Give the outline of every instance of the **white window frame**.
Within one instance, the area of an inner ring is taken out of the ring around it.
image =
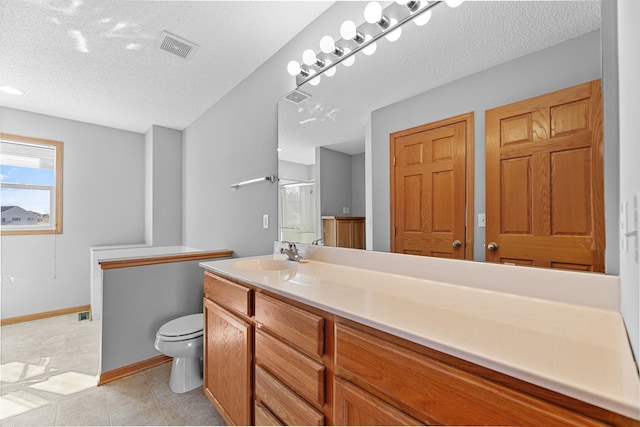
[[[55,182],[54,186],[45,186],[8,183],[0,182],[0,187],[5,188],[21,188],[33,190],[46,190],[50,192],[51,197],[50,204],[49,225],[43,226],[30,226],[2,225],[0,229],[0,235],[21,235],[44,234],[62,234],[62,182],[63,160],[63,143],[59,141],[55,141],[0,133],[0,140],[15,143],[29,144],[33,145],[51,147],[55,148],[55,168],[54,170]]]

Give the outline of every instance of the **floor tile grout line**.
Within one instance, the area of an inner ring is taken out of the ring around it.
[[[154,401],[164,421],[167,426],[169,425],[167,418],[162,409],[162,407],[158,401],[158,399],[155,390],[149,379],[148,372],[149,374],[150,370],[145,370],[147,371],[143,371],[145,380],[146,385],[147,384],[151,391],[151,393],[154,399]]]
[[[112,420],[111,413],[111,408],[109,404],[109,400],[107,396],[107,390],[105,389],[104,391],[105,399],[107,410],[107,414],[109,418],[109,426],[113,426],[114,425]],[[100,386],[97,387],[107,387],[104,385]]]
[[[1,327],[0,332],[2,338],[9,337],[19,346],[24,345],[27,351],[22,355],[22,348],[15,352],[13,347],[1,346],[0,363],[15,357],[24,363],[32,363],[33,357],[38,358],[40,354],[56,358],[55,366],[59,373],[74,371],[85,373],[94,363],[92,357],[93,353],[84,342],[75,340],[80,335],[88,337],[93,333],[67,316],[67,322],[39,322],[30,327],[10,328]],[[162,369],[148,370],[144,372],[144,386],[150,388],[155,408],[162,417],[162,422],[158,416],[159,424],[164,422],[167,426],[172,418],[171,410],[161,407],[166,395],[170,372],[169,365]],[[69,422],[68,417],[74,418],[73,409],[63,397],[58,396],[49,408],[47,412],[45,425],[60,425],[65,422]],[[99,395],[105,402],[100,404],[106,411],[106,417],[100,418],[98,422],[113,426],[118,413],[117,402],[107,398],[108,393],[107,386],[96,387],[104,389]],[[34,425],[42,425],[42,413],[29,410],[9,419],[0,421],[0,426],[17,424]],[[43,340],[50,339],[51,334],[65,330],[67,335],[61,334],[58,341],[61,345],[54,350],[48,345],[41,346]],[[224,423],[213,407],[209,404],[207,412],[208,423],[220,425]],[[100,328],[92,324],[88,324],[95,334],[98,345],[95,350],[99,356]],[[193,394],[187,402],[197,401],[199,405],[208,398],[201,394]],[[181,411],[177,416],[189,425],[190,414]],[[99,357],[95,362],[95,372],[99,372]],[[87,351],[79,352],[79,347],[87,347]],[[19,388],[26,390],[26,385]],[[6,390],[3,386],[0,393]],[[81,355],[86,358],[80,360]],[[78,393],[84,393],[86,389]]]

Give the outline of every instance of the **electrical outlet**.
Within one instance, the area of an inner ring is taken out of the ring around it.
[[[343,207],[343,214],[349,214],[349,207]]]
[[[482,213],[478,214],[478,226],[479,228],[483,228],[486,227],[486,215],[485,213]]]
[[[269,227],[269,216],[268,214],[264,214],[263,217],[263,229],[268,229]]]

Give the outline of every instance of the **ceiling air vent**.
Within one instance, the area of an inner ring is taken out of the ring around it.
[[[285,99],[295,104],[298,104],[302,102],[311,96],[311,95],[304,92],[300,90],[296,89],[291,92],[283,97]]]
[[[186,60],[192,57],[195,51],[198,46],[193,43],[165,31],[162,31],[159,36],[158,43],[160,49],[180,57]]]

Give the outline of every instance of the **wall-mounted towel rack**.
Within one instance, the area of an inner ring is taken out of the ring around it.
[[[242,186],[246,185],[260,182],[264,181],[268,181],[274,184],[277,180],[277,176],[273,175],[269,176],[267,176],[254,179],[241,182],[229,185],[233,188],[237,189]]]

